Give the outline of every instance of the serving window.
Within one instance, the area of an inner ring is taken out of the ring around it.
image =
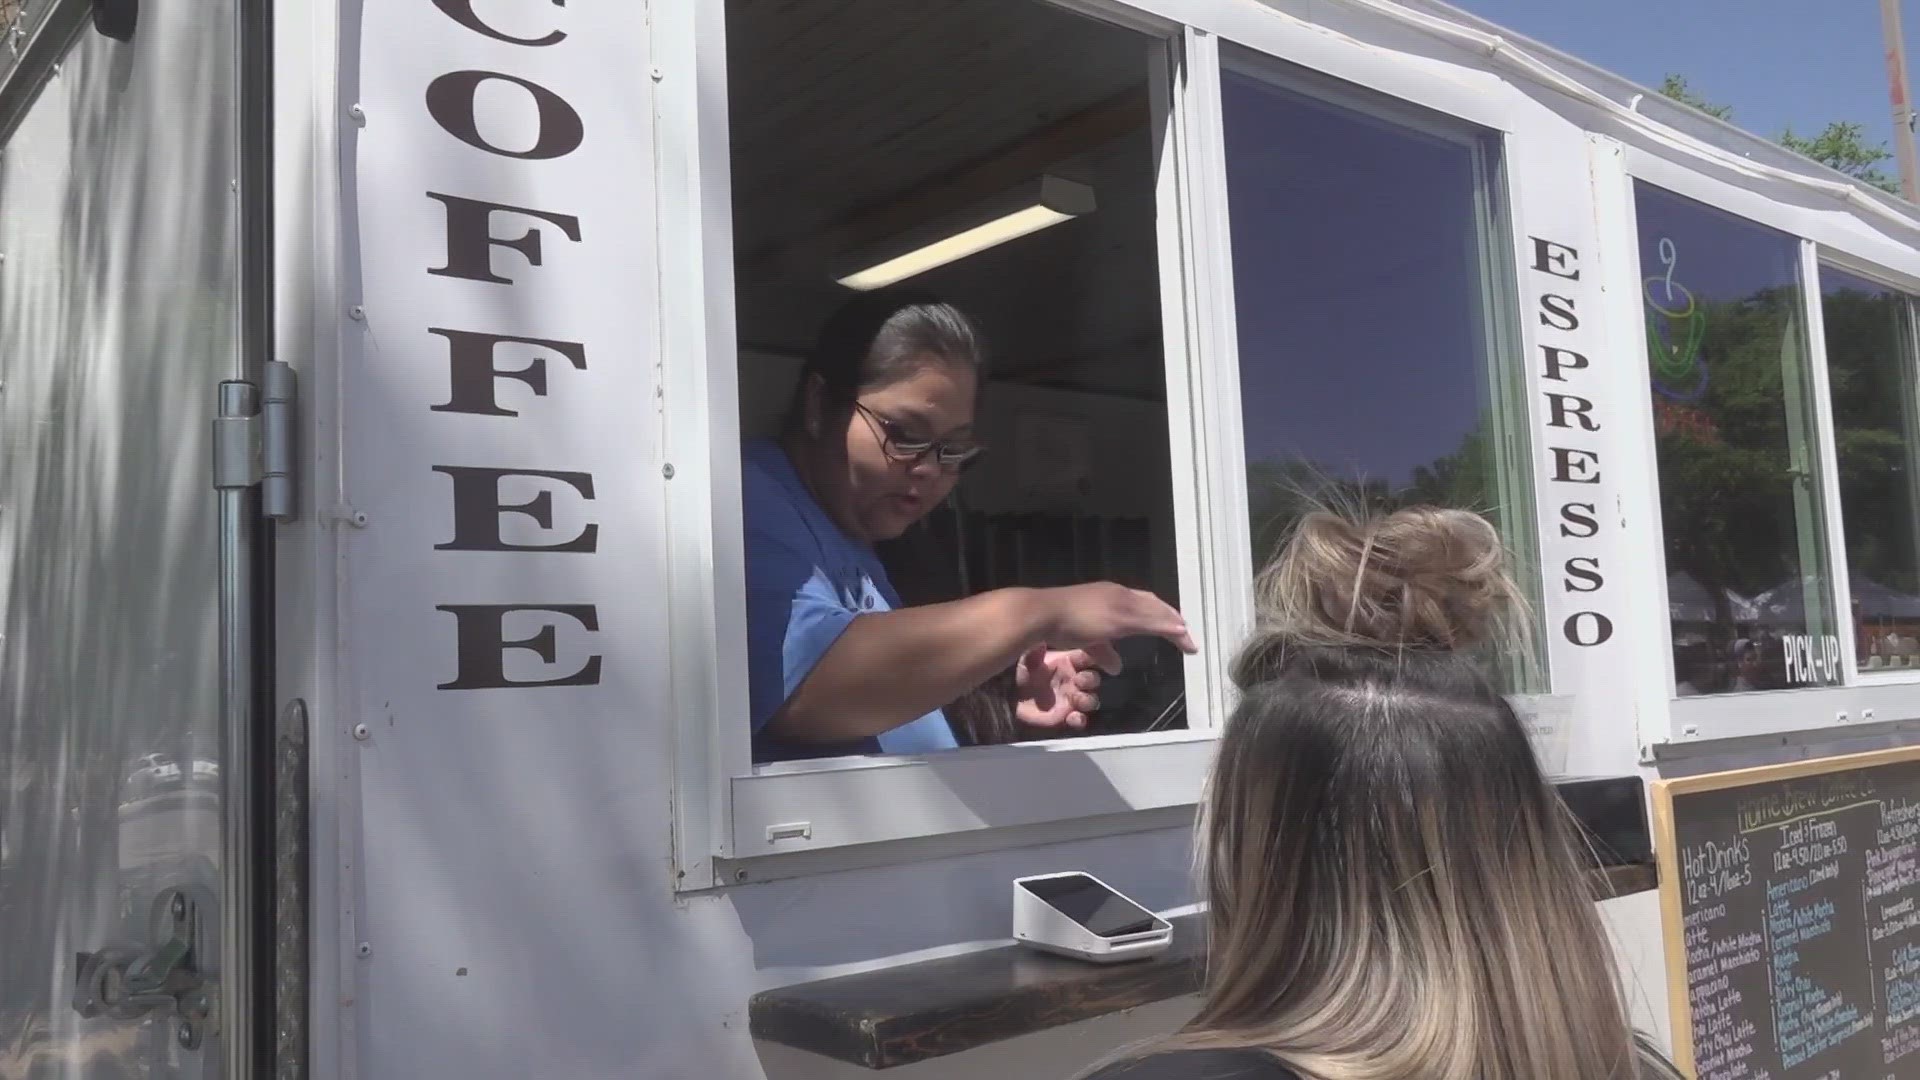
[[[1427,501],[1488,513],[1516,553],[1523,584],[1538,594],[1537,540],[1505,131],[1478,122],[1502,109],[1442,78],[1420,105],[1365,88],[1377,58],[1276,17],[1245,24],[1240,7],[1206,9],[1262,46],[1312,53],[1312,71],[1115,0],[988,0],[912,5],[856,0],[827,5],[734,0],[668,29],[708,48],[701,87],[662,80],[666,140],[706,140],[724,115],[727,137],[699,148],[694,175],[723,175],[728,196],[668,174],[664,198],[694,207],[677,239],[701,252],[704,277],[662,280],[668,312],[684,302],[705,316],[674,322],[708,365],[684,386],[728,404],[693,432],[714,480],[709,504],[690,483],[676,493],[683,515],[711,520],[711,535],[685,565],[714,576],[711,622],[686,617],[689,643],[710,634],[715,656],[688,646],[675,678],[687,701],[715,707],[677,720],[676,835],[686,887],[730,881],[834,847],[856,863],[879,845],[997,828],[1053,839],[1166,810],[1177,823],[1198,799],[1226,707],[1225,662],[1247,627],[1251,579],[1300,513],[1299,495],[1333,488],[1384,507]],[[956,748],[754,761],[743,674],[742,506],[721,459],[789,431],[800,372],[821,324],[848,299],[884,283],[931,292],[967,313],[990,345],[973,435],[985,448],[945,500],[877,554],[907,607],[1009,587],[1111,581],[1151,591],[1180,608],[1201,640],[1198,658],[1151,639],[1119,642],[1126,671],[1107,680],[1084,732],[1032,732],[957,704],[947,710]],[[1544,691],[1543,664],[1500,656],[1513,690]],[[1048,211],[1039,227],[1000,227],[1036,205]],[[710,85],[725,85],[726,109],[713,110]]]
[[[991,590],[1112,580],[1181,605],[1156,211],[1157,128],[1165,123],[1166,43],[1158,37],[1032,0],[983,0],[927,6],[865,0],[826,6],[730,0],[726,10],[741,431],[747,438],[782,436],[805,354],[826,317],[861,291],[899,284],[949,301],[977,325],[987,344],[987,366],[972,435],[985,450],[946,499],[900,537],[877,545],[888,577],[907,606],[954,600]],[[1011,714],[1011,684],[999,679],[945,707],[959,746],[1184,730],[1190,723],[1181,653],[1167,642],[1145,638],[1116,643],[1126,667],[1100,687],[1100,707],[1078,731],[1022,727]],[[1034,232],[1010,228],[988,241],[963,241],[1044,205],[1052,219]]]

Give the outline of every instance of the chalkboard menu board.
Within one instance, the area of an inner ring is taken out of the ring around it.
[[[1700,1080],[1920,1080],[1920,804],[1920,747],[1658,782],[1652,785],[1676,1058]]]

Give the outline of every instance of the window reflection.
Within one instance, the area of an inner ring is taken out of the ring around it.
[[[1829,685],[1840,681],[1840,655],[1833,615],[1815,444],[1798,239],[1645,184],[1636,185],[1641,274],[1666,556],[1677,696]]]
[[[1249,54],[1235,55],[1222,87],[1252,551],[1257,566],[1268,561],[1301,512],[1304,495],[1332,488],[1338,496],[1389,506],[1425,503],[1478,510],[1496,521],[1523,564],[1532,565],[1533,529],[1523,405],[1514,384],[1512,251],[1502,202],[1498,135],[1339,85],[1320,86]]]
[[[1866,672],[1908,669],[1920,664],[1920,532],[1916,527],[1914,449],[1916,445],[1914,299],[1907,294],[1837,269],[1821,268],[1822,308],[1858,665]]]

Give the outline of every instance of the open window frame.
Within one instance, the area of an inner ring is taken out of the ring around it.
[[[1814,392],[1812,463],[1820,479],[1820,507],[1834,611],[1849,612],[1853,595],[1848,572],[1820,278],[1825,265],[1920,296],[1920,251],[1871,226],[1836,201],[1830,206],[1811,205],[1803,193],[1774,190],[1764,181],[1739,181],[1638,147],[1626,147],[1623,159],[1626,181],[1620,188],[1628,245],[1621,261],[1631,264],[1634,283],[1649,275],[1638,255],[1638,216],[1632,203],[1635,180],[1795,237],[1799,245],[1803,311],[1808,340],[1809,384]],[[1664,524],[1657,497],[1648,500],[1654,563],[1660,570],[1647,583],[1658,594],[1659,626],[1644,628],[1657,637],[1664,657],[1669,719],[1665,731],[1654,730],[1652,743],[1702,743],[1920,720],[1920,669],[1881,673],[1864,672],[1858,667],[1853,619],[1836,619],[1842,665],[1840,685],[1779,689],[1683,698],[1673,697],[1673,632],[1668,607]],[[1659,482],[1650,401],[1642,389],[1645,475],[1649,486]],[[1628,349],[1644,384],[1648,361],[1644,334]]]
[[[1191,819],[1231,700],[1230,651],[1252,625],[1252,569],[1221,111],[1221,41],[1497,133],[1505,144],[1544,119],[1517,90],[1465,84],[1430,64],[1382,65],[1376,50],[1258,5],[1222,0],[1037,0],[1157,36],[1153,76],[1157,229],[1178,574],[1182,605],[1204,648],[1185,665],[1189,726],[1186,730],[971,748],[923,756],[899,755],[753,765],[746,716],[744,577],[724,5],[667,5],[657,13],[654,38],[660,238],[662,334],[665,442],[672,471],[669,486],[673,715],[675,786],[672,796],[676,887],[684,891],[946,854],[1166,827]],[[1526,427],[1516,439],[1533,454],[1536,493],[1544,437],[1527,411],[1538,390],[1531,370],[1495,377],[1499,393],[1525,392],[1525,402],[1501,404]],[[1511,243],[1512,270],[1501,275],[1523,306],[1527,229],[1511,163],[1502,236]],[[1544,692],[1519,699],[1523,709],[1562,724],[1571,704]],[[1533,526],[1544,533],[1546,506],[1535,495]],[[1523,325],[1517,346],[1531,351],[1534,333]]]
[[[1518,200],[1507,159],[1511,135],[1495,111],[1473,120],[1323,73],[1232,42],[1222,45],[1222,71],[1269,86],[1372,125],[1453,147],[1472,155],[1474,232],[1480,239],[1474,271],[1481,300],[1478,327],[1482,405],[1491,424],[1490,456],[1493,504],[1505,511],[1503,538],[1530,611],[1542,610],[1539,491],[1526,362],[1528,353],[1521,315],[1529,296],[1520,284],[1524,253],[1517,236]],[[1499,658],[1503,680],[1514,696],[1529,700],[1545,693],[1549,684],[1545,634],[1536,631]],[[1229,466],[1237,476],[1249,476],[1241,412],[1236,408]],[[1235,397],[1239,405],[1239,363],[1247,359],[1236,348]],[[1241,613],[1243,633],[1253,624],[1250,602]],[[1251,583],[1236,595],[1251,598]],[[1248,504],[1243,491],[1238,505]]]

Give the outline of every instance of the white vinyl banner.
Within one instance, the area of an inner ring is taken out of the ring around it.
[[[349,773],[358,769],[361,910],[351,912],[360,1029],[382,1076],[609,1076],[623,1073],[648,1035],[629,1015],[646,980],[643,941],[669,937],[665,919],[668,792],[663,467],[660,445],[652,107],[645,3],[511,0],[404,0],[362,6],[357,81],[343,79],[350,266],[343,369],[343,695]],[[569,1030],[615,1031],[630,1032],[554,1058]]]

